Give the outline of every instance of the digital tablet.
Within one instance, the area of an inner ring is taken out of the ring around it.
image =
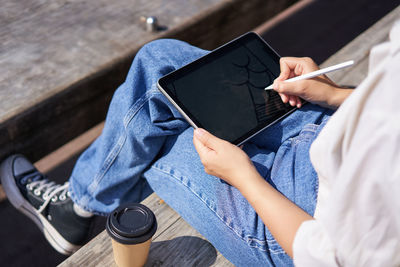
[[[228,141],[236,145],[240,145],[264,129],[296,109],[288,104],[283,103],[278,93],[273,90],[264,90],[265,87],[269,86],[280,73],[279,56],[264,40],[255,33],[249,32],[214,50],[202,57],[174,71],[159,79],[157,86],[194,128],[203,128],[218,137]]]

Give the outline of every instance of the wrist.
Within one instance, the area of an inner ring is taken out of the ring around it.
[[[249,199],[257,198],[259,194],[259,189],[265,186],[269,186],[269,185],[258,172],[255,168],[253,171],[247,173],[247,175],[241,180],[244,181],[237,186],[236,187],[246,199],[251,200]]]
[[[332,93],[327,102],[328,106],[335,109],[339,107],[351,93],[352,93],[353,89],[344,88],[340,87],[335,87],[332,92]]]

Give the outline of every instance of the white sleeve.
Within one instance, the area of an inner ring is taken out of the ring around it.
[[[335,250],[332,242],[324,230],[317,220],[311,220],[302,223],[296,234],[293,245],[293,258],[295,266],[338,266],[336,262],[335,255]]]
[[[384,115],[375,109],[364,113],[358,122],[359,128],[352,133],[353,137],[347,152],[342,154],[343,162],[340,167],[328,201],[321,209],[320,217],[315,220],[303,222],[297,231],[293,245],[294,260],[295,266],[400,266],[400,149],[400,112]],[[388,105],[381,109],[387,109]]]
[[[293,245],[294,260],[295,266],[400,266],[400,105],[400,74],[400,23],[396,30],[391,32],[391,42],[377,47],[374,52],[383,52],[380,61],[372,61],[381,63],[345,102],[333,116],[315,141],[311,150],[311,158],[319,176],[326,178],[330,189],[329,196],[321,207],[316,220],[304,222],[297,231]]]

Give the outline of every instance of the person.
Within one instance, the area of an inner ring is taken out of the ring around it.
[[[383,266],[400,265],[400,223],[399,202],[400,179],[399,154],[400,132],[398,100],[400,96],[397,86],[400,82],[400,24],[396,24],[391,32],[389,41],[374,48],[370,54],[370,74],[354,91],[342,88],[325,76],[286,84],[285,79],[315,70],[318,66],[309,58],[281,58],[281,73],[274,83],[274,89],[280,94],[283,101],[299,107],[296,111],[260,133],[239,148],[214,136],[203,129],[193,130],[179,113],[156,88],[156,79],[208,52],[176,40],[158,40],[145,45],[135,57],[126,80],[116,91],[111,102],[102,134],[79,158],[67,183],[59,186],[46,178],[22,155],[12,155],[1,164],[1,181],[11,203],[27,215],[41,228],[52,245],[61,253],[71,253],[79,247],[85,238],[92,214],[106,215],[122,203],[130,201],[138,202],[154,191],[212,243],[227,259],[237,266],[291,265],[306,266]],[[302,106],[300,98],[310,102]]]

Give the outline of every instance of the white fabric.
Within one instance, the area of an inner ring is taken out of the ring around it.
[[[369,75],[365,80],[342,105],[332,117],[313,144],[310,151],[311,160],[318,174],[319,180],[319,190],[315,220],[305,222],[300,226],[293,244],[295,266],[400,266],[400,21],[391,30],[389,41],[374,48],[370,55]]]

